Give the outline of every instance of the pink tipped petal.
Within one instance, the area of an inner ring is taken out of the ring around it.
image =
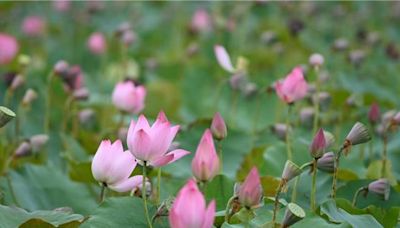
[[[220,164],[218,156],[216,152],[213,139],[211,133],[211,132],[208,128],[204,133],[197,148],[195,156],[192,161],[192,171],[194,175],[198,181],[207,181],[211,180],[214,176],[218,174],[220,168]]]
[[[94,157],[93,158],[91,166],[92,172],[93,175],[96,180],[100,182],[106,182],[107,180],[108,174],[107,174],[109,169],[111,165],[111,161],[110,158],[112,157],[108,151],[111,147],[111,141],[109,140],[103,140],[100,145]]]
[[[303,76],[303,73],[301,67],[296,67],[284,80],[276,83],[275,87],[277,94],[283,101],[287,103],[291,103],[301,99],[307,94],[308,86]]]
[[[180,219],[178,214],[173,210],[172,209],[169,213],[169,221],[171,228],[187,228],[181,223],[181,219]]]
[[[165,111],[161,111],[158,113],[157,120],[158,120],[162,122],[162,123],[167,122],[169,122],[164,112]]]
[[[149,159],[150,151],[150,147],[152,142],[150,136],[142,129],[141,129],[135,133],[129,139],[129,132],[128,135],[128,146],[131,153],[138,159],[144,161],[148,161]]]
[[[216,205],[215,200],[212,200],[209,204],[206,210],[205,215],[204,221],[202,227],[203,228],[212,228],[213,226],[215,215]]]
[[[123,181],[107,186],[111,189],[118,192],[126,192],[131,191],[136,188],[142,185],[143,177],[144,176],[138,175],[127,179],[124,179]]]
[[[231,73],[233,73],[235,70],[231,62],[229,55],[224,47],[220,45],[215,45],[214,47],[214,51],[218,62],[221,67],[227,71]]]
[[[248,207],[252,207],[258,205],[262,196],[262,192],[260,178],[258,171],[254,166],[252,169],[241,186],[239,192],[239,201],[244,205]]]
[[[15,37],[9,35],[4,33],[0,33],[0,66],[6,64],[10,63],[14,58],[15,57],[19,50],[19,45]]]
[[[173,155],[173,159],[167,163],[169,164],[174,162],[189,154],[190,154],[190,152],[182,149],[176,149],[178,150],[174,150],[168,153],[167,152],[167,156],[168,156],[172,154]]]
[[[152,161],[150,162],[150,166],[157,167],[161,167],[170,163],[171,163],[174,158],[174,155],[172,154],[168,154],[170,155],[166,155],[161,157],[154,161]]]
[[[111,166],[109,170],[110,173],[114,174],[108,179],[108,183],[111,184],[119,182],[122,180],[126,179],[129,177],[136,166],[137,163],[135,158],[133,156],[129,151],[123,152],[122,151],[118,154],[114,153],[114,161]]]
[[[218,111],[214,116],[212,122],[211,126],[211,130],[213,134],[216,139],[220,140],[224,139],[227,135],[227,128],[224,120]]]

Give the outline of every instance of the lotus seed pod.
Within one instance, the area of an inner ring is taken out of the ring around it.
[[[302,173],[302,171],[296,164],[289,160],[287,160],[285,164],[285,165],[281,178],[287,182],[288,182],[292,179],[296,177]]]
[[[380,195],[385,199],[383,200],[387,200],[389,199],[390,191],[390,184],[388,180],[383,178],[370,183],[368,186],[368,191]]]
[[[304,210],[301,207],[294,203],[289,203],[287,206],[285,213],[284,218],[282,222],[282,227],[285,228],[290,226],[305,218],[306,214]]]
[[[319,160],[318,158],[317,164],[317,168],[321,171],[329,173],[333,173],[335,165],[335,156],[334,152],[326,152]]]
[[[352,128],[349,133],[346,137],[346,140],[352,144],[350,145],[355,145],[364,143],[369,141],[370,139],[371,141],[371,137],[367,128],[365,125],[359,122],[357,122]]]
[[[14,112],[7,108],[3,106],[0,106],[0,128],[4,127],[6,124],[14,118],[16,117],[16,114]]]

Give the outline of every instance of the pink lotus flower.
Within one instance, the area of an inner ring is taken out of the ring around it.
[[[221,140],[225,138],[227,135],[227,128],[224,120],[218,111],[214,116],[212,121],[211,128],[213,135],[217,140]]]
[[[146,90],[144,86],[135,86],[132,81],[126,80],[128,81],[118,83],[115,87],[112,96],[112,100],[115,106],[119,109],[126,112],[137,114],[142,111],[145,105]]]
[[[140,115],[137,124],[132,120],[128,131],[127,142],[130,152],[139,160],[145,164],[155,167],[160,167],[171,163],[190,153],[186,150],[178,149],[168,152],[170,146],[179,129],[179,126],[171,126],[164,113],[160,112],[154,124],[150,127],[149,123],[144,115]]]
[[[214,51],[218,62],[219,64],[222,68],[230,73],[234,73],[235,72],[235,68],[233,66],[229,55],[224,47],[220,45],[215,45],[214,47]]]
[[[29,16],[25,18],[22,25],[22,31],[27,35],[33,37],[38,37],[44,34],[45,30],[46,23],[45,23],[44,19],[39,16]]]
[[[210,203],[206,209],[206,202],[203,195],[199,190],[194,180],[189,180],[185,186],[180,190],[173,204],[169,214],[169,220],[171,228],[209,228],[213,227],[215,212],[216,208],[214,199]]]
[[[259,205],[262,197],[262,190],[259,173],[256,167],[253,167],[246,178],[242,185],[240,187],[238,195],[239,199],[239,202],[246,207],[250,208]]]
[[[199,9],[197,10],[196,10],[192,18],[191,25],[191,29],[196,32],[206,32],[210,30],[211,28],[211,21],[209,15],[207,11],[203,9]]]
[[[101,143],[92,161],[91,169],[93,175],[96,180],[105,186],[115,191],[120,192],[124,192],[131,191],[135,189],[142,184],[142,176],[137,176],[129,177],[136,166],[137,163],[134,157],[127,151],[124,152],[122,144],[120,140],[115,141],[112,145],[111,140],[105,140],[101,142]]]
[[[278,96],[285,102],[289,104],[301,99],[305,97],[307,93],[308,87],[307,82],[305,81],[301,67],[297,67],[292,70],[292,71],[286,78],[282,80],[275,83],[275,89]]]
[[[94,54],[99,55],[105,53],[107,45],[106,42],[106,40],[103,34],[99,32],[92,33],[88,40],[88,42],[87,44],[90,51]]]
[[[314,138],[310,147],[310,152],[312,157],[317,159],[323,156],[325,148],[327,147],[327,145],[323,129],[321,128],[320,128]]]
[[[19,46],[16,39],[12,36],[8,35],[9,34],[0,33],[0,65],[3,65],[8,63],[12,61],[18,52],[19,48]]]
[[[192,171],[195,177],[199,181],[209,181],[218,174],[220,167],[220,162],[217,154],[215,148],[214,143],[211,132],[208,128],[204,133],[198,146],[193,160],[192,161]]]
[[[368,113],[368,118],[371,124],[375,124],[379,121],[380,117],[380,111],[379,107],[377,103],[373,103],[370,108],[369,112]]]

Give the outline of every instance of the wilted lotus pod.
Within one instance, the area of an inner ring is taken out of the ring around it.
[[[328,131],[324,131],[324,133],[323,131],[326,143],[326,148],[329,148],[333,146],[335,142],[335,138],[333,134]]]
[[[14,91],[15,90],[21,86],[25,83],[25,78],[24,80],[23,76],[18,74],[18,75],[15,76],[11,84],[10,89]]]
[[[368,119],[371,124],[375,124],[379,121],[380,117],[380,110],[378,104],[374,102],[371,106],[368,113]]]
[[[368,192],[372,192],[376,194],[380,195],[385,199],[383,200],[387,200],[389,199],[390,191],[390,184],[388,180],[383,178],[370,183],[368,186]]]
[[[215,139],[220,140],[224,139],[227,135],[227,128],[225,122],[223,118],[218,111],[214,116],[212,120],[211,127],[211,132]]]
[[[1,128],[7,124],[10,121],[17,116],[16,115],[14,112],[7,108],[3,106],[0,106],[0,128]]]
[[[35,135],[30,138],[29,141],[31,145],[33,153],[34,152],[39,152],[45,145],[48,141],[49,140],[49,136],[45,134],[37,134],[39,135]]]
[[[334,152],[326,152],[319,160],[318,158],[317,164],[317,168],[321,171],[329,173],[333,173],[335,165],[335,156]]]
[[[280,227],[284,228],[288,227],[294,224],[303,219],[306,215],[305,211],[299,206],[297,204],[293,203],[289,203],[287,206],[285,213],[284,218],[282,222],[282,226]]]
[[[286,138],[286,136],[289,130],[290,132],[291,130],[292,129],[285,124],[281,123],[277,123],[270,127],[272,133],[276,135],[280,140],[284,141]]]
[[[342,51],[347,49],[349,45],[349,43],[346,39],[342,38],[338,38],[340,39],[335,40],[333,47],[334,49],[338,51]]]
[[[321,54],[317,53],[315,53],[311,55],[309,59],[309,64],[314,67],[320,67],[324,62],[324,58]]]
[[[59,75],[65,74],[68,70],[69,69],[69,65],[66,61],[62,60],[59,61],[54,65],[53,70],[54,74]]]
[[[307,127],[311,127],[312,126],[315,113],[314,112],[314,108],[310,107],[305,107],[300,110],[300,120],[301,124]]]
[[[309,149],[310,151],[311,156],[316,159],[319,159],[323,155],[327,144],[326,143],[324,132],[322,128],[320,128],[314,137]]]
[[[359,122],[357,122],[352,128],[347,136],[346,135],[346,140],[343,146],[346,150],[345,151],[345,155],[347,155],[349,151],[350,148],[348,147],[355,145],[364,143],[369,141],[371,138],[370,134],[366,126],[363,124]]]
[[[30,104],[35,100],[37,99],[38,95],[33,89],[28,89],[25,93],[24,98],[23,96],[22,104],[25,106]]]
[[[86,100],[88,99],[90,94],[89,90],[85,87],[84,87],[74,90],[73,95],[74,99],[79,100]]]
[[[296,164],[289,160],[287,160],[285,164],[285,166],[281,177],[285,182],[289,182],[292,179],[301,174],[302,171]]]
[[[383,113],[382,118],[382,122],[381,120],[384,130],[387,130],[390,126],[391,125],[396,114],[396,111],[394,110],[390,110]]]
[[[23,157],[28,156],[32,154],[32,148],[30,143],[26,141],[23,141],[18,147],[15,151],[14,154],[14,156],[18,158],[19,157]]]
[[[313,98],[313,103],[319,102],[319,106],[322,111],[323,111],[327,110],[330,104],[332,99],[331,95],[327,92],[319,92],[318,94],[314,94]]]

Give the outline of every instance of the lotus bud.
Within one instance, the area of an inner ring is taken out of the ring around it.
[[[301,207],[294,203],[289,203],[287,206],[285,213],[284,218],[282,222],[282,228],[285,228],[290,226],[305,218],[306,214],[304,210]]]
[[[65,12],[69,10],[70,8],[70,2],[71,4],[70,0],[56,0],[54,1],[53,2],[53,7],[56,11],[61,12]]]
[[[317,168],[321,171],[329,173],[333,173],[335,165],[335,156],[334,152],[326,152],[319,160],[318,158],[317,164]]]
[[[331,95],[327,92],[319,92],[318,94],[314,94],[313,99],[313,103],[319,102],[319,106],[322,111],[326,111],[328,108],[330,104],[332,99]]]
[[[338,51],[342,51],[347,49],[349,45],[349,43],[346,39],[342,38],[335,40],[333,47],[334,49]]]
[[[19,45],[15,37],[9,35],[4,33],[0,33],[0,65],[4,65],[10,63],[14,58],[18,52],[19,49]]]
[[[390,184],[388,180],[383,178],[370,183],[368,186],[368,192],[372,192],[376,194],[380,195],[385,199],[383,200],[387,200],[389,199],[390,191]]]
[[[30,138],[29,141],[31,145],[33,153],[34,152],[39,152],[45,145],[48,141],[49,140],[49,136],[44,134],[37,134],[39,135],[35,135]]]
[[[13,80],[11,84],[10,89],[14,91],[15,90],[21,86],[25,83],[25,80],[22,75],[16,75]]]
[[[73,94],[74,99],[79,100],[86,100],[88,99],[90,94],[88,89],[85,87],[81,87],[83,88],[80,88],[74,91]]]
[[[14,154],[14,156],[18,158],[19,157],[23,157],[28,156],[32,154],[32,148],[30,143],[26,141],[25,141],[21,143],[15,151]]]
[[[302,171],[296,164],[289,160],[287,160],[285,164],[285,165],[281,178],[286,182],[288,182],[292,179],[296,177],[301,174]]]
[[[363,124],[359,122],[357,122],[352,128],[349,133],[346,137],[346,140],[343,146],[345,148],[355,145],[364,143],[369,141],[370,139],[371,141],[371,137],[366,126]],[[346,150],[345,153],[346,156],[350,150]]]
[[[283,101],[288,104],[290,104],[302,99],[307,95],[308,89],[308,85],[304,78],[303,73],[303,69],[299,66],[295,68],[286,76],[286,78],[276,82],[275,85],[275,90],[279,98]]]
[[[305,107],[300,110],[300,121],[303,126],[310,127],[312,126],[314,117],[314,108],[310,107]]]
[[[240,186],[239,195],[238,193],[239,202],[244,206],[248,208],[251,208],[259,205],[262,198],[262,188],[260,178],[258,171],[256,167],[253,167],[246,178],[242,185]]]
[[[317,53],[315,53],[311,55],[309,59],[309,64],[314,67],[318,67],[322,66],[322,65],[324,62],[324,58],[321,54]]]
[[[316,159],[319,159],[324,153],[324,151],[326,147],[326,142],[324,132],[322,128],[320,128],[314,138],[311,145],[310,146],[310,152],[312,157]]]
[[[280,123],[275,123],[271,128],[271,132],[277,136],[278,138],[279,139],[283,141],[286,139],[286,134],[287,136],[288,131],[291,131],[290,126],[289,128],[286,124]]]
[[[214,116],[211,125],[211,130],[214,138],[218,140],[220,140],[224,139],[227,135],[227,128],[224,120],[222,116],[221,116],[219,112],[216,112]]]
[[[53,70],[56,75],[61,75],[67,72],[69,68],[69,64],[65,61],[63,60],[61,60],[57,62],[54,66]]]
[[[6,124],[14,118],[16,117],[16,114],[14,112],[7,108],[3,106],[0,106],[0,128],[4,127]]]
[[[134,195],[138,197],[142,197],[142,183],[141,183],[135,187],[132,191],[132,195]],[[150,182],[146,179],[145,186],[145,191],[146,189],[145,195],[146,193],[146,198],[150,197],[152,193],[152,187]]]
[[[104,54],[107,48],[106,38],[105,38],[104,34],[99,32],[94,32],[96,33],[91,34],[87,42],[87,45],[90,51],[94,54],[99,55]]]
[[[22,103],[25,106],[30,104],[35,100],[36,100],[38,96],[36,92],[32,89],[28,89],[25,94],[23,98]]]
[[[29,65],[31,61],[31,58],[27,55],[22,54],[18,56],[18,61],[19,65],[22,65],[20,66],[25,67]]]
[[[373,103],[370,108],[369,112],[368,113],[368,117],[369,121],[371,124],[375,124],[379,121],[380,117],[380,111],[379,107],[377,103]]]
[[[333,146],[335,142],[335,138],[333,134],[327,131],[324,131],[324,135],[326,143],[326,148],[329,148]]]
[[[25,18],[22,25],[22,31],[27,35],[31,37],[38,37],[44,34],[46,25],[46,23],[43,18],[42,18],[39,16],[29,16]]]
[[[208,13],[205,9],[197,9],[194,14],[192,18],[190,27],[192,32],[206,32],[210,30],[212,25],[212,22],[210,17]]]

